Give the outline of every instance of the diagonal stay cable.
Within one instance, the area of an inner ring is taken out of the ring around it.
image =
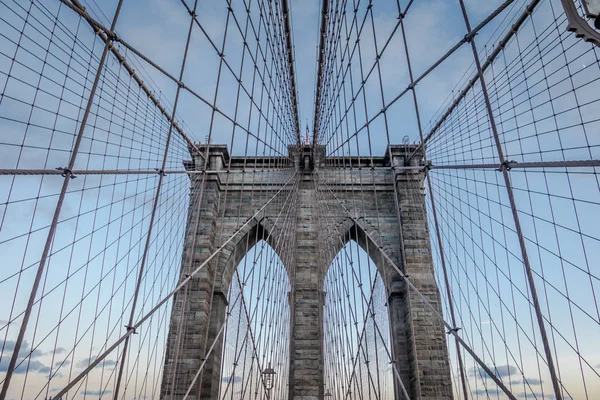
[[[65,174],[61,190],[54,212],[51,226],[47,236],[29,298],[26,309],[7,370],[3,386],[0,392],[0,400],[4,400],[7,394],[12,376],[15,371],[16,363],[27,328],[29,320],[42,277],[44,271],[54,238],[58,221],[72,174],[68,170]],[[75,141],[69,161],[68,169],[73,168],[81,145],[88,118],[90,114],[94,99],[100,80],[105,61],[110,47],[110,42],[106,42],[98,65],[82,119]],[[123,0],[119,0],[113,19],[112,24],[113,30],[116,25],[120,12]]]
[[[146,95],[161,112],[166,118],[168,122],[172,123],[175,129],[188,144],[188,145],[197,150],[197,146],[183,130],[179,124],[174,120],[175,116],[170,114],[130,65],[124,57],[113,44],[113,42],[121,43],[125,47],[143,59],[171,79],[177,80],[172,76],[145,57],[141,53],[125,43],[114,33],[114,29],[108,29],[90,16],[85,9],[77,0],[59,0],[64,4],[81,16],[92,28],[99,31],[98,36],[106,43],[111,42],[109,48],[112,53],[145,93]]]
[[[123,342],[134,333],[134,331],[138,328],[177,293],[199,272],[213,259],[239,234],[254,220],[263,212],[266,208],[289,184],[297,176],[294,174],[266,203],[249,218],[222,244],[202,263],[183,280],[169,294],[164,297],[150,310],[134,324],[133,324],[129,330],[118,339],[100,355],[86,368],[54,396],[58,399],[64,395],[91,371],[115,349]]]
[[[507,396],[510,400],[517,400],[516,396],[509,390],[498,376],[485,364],[468,344],[458,335],[456,327],[452,327],[439,312],[416,287],[406,275],[402,273],[401,269],[383,249],[379,247],[379,251],[382,256],[402,278],[407,284],[432,312],[434,316],[440,320],[448,330],[447,334],[452,334],[461,345]],[[326,182],[324,184],[352,221],[364,231],[366,236],[375,243],[377,242],[368,231],[363,227],[361,222],[356,218],[339,197],[330,189]]]
[[[512,26],[502,40],[500,40],[480,68],[482,74],[492,65],[492,64],[508,43],[526,21],[526,20],[532,16],[534,10],[540,2],[540,0],[532,0],[530,4],[527,6],[522,14]],[[448,108],[431,129],[425,136],[423,141],[410,156],[408,160],[412,159],[417,152],[419,152],[439,129],[446,119],[451,115],[453,111],[465,97],[471,89],[480,78],[479,69]]]
[[[330,154],[332,154],[348,141],[358,134],[376,119],[386,112],[389,108],[399,100],[454,53],[489,23],[493,20],[513,2],[513,0],[506,0],[478,25],[472,30],[472,36],[467,35],[458,42],[410,84],[373,116],[344,142],[334,149]],[[337,132],[343,122],[347,117],[351,107],[358,97],[366,83],[378,64],[390,41],[391,35],[379,54],[376,55],[376,60],[369,70],[364,81],[360,85],[356,93],[352,98],[348,107],[338,125],[334,128],[330,138],[327,142],[331,142],[331,137]],[[392,36],[403,19],[406,18],[407,10],[399,16],[399,20],[392,32]],[[342,77],[342,84],[349,69],[348,64]],[[517,29],[520,25],[515,24],[512,29]],[[338,91],[337,97],[340,97],[341,86]],[[533,0],[537,4],[540,0]],[[530,6],[532,11],[534,6]],[[331,112],[327,115],[331,116]],[[527,12],[523,15],[528,15]]]
[[[105,27],[99,22],[94,19],[84,10],[69,3],[70,0],[60,0],[85,19],[93,29],[99,30],[99,35],[102,40],[121,44],[127,49],[135,54],[172,81],[209,107],[215,112],[222,116],[235,126],[276,152],[282,156],[287,157],[248,129],[244,127],[214,104],[209,101],[189,87],[180,79],[178,79],[157,64],[125,41],[112,30]],[[168,121],[173,123],[175,128],[193,150],[197,150],[200,155],[201,153],[196,145],[174,120],[174,116],[170,115],[158,101],[128,63],[124,56],[120,53],[116,47],[112,44],[110,50],[136,81],[155,105],[159,108]],[[262,115],[262,110],[249,95],[249,97],[255,105]],[[233,73],[228,63],[224,62],[229,69]],[[274,128],[270,122],[266,121],[273,130]],[[187,11],[191,13],[191,8]],[[244,85],[240,86],[245,89]]]

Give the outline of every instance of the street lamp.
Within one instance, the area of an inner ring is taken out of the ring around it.
[[[272,367],[270,361],[267,367],[262,373],[264,378],[264,382],[266,390],[269,391],[273,388],[274,382],[274,377],[276,373]]]
[[[582,0],[583,7],[587,17],[590,18],[594,18],[594,25],[596,29],[600,29],[600,0]]]
[[[591,42],[600,47],[600,0],[561,0],[568,21],[567,30],[575,33],[575,36],[581,38],[587,42]],[[580,2],[583,6],[583,10],[586,16],[582,16],[581,13],[576,4]],[[593,27],[585,18],[594,18]]]
[[[333,395],[331,394],[329,389],[327,389],[327,391],[324,396],[325,397],[332,397]]]

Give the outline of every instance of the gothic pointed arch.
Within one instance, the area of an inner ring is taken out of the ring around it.
[[[274,373],[272,388],[268,390],[273,397],[284,400],[288,397],[287,383],[289,368],[290,330],[290,320],[291,312],[288,297],[291,287],[287,271],[281,258],[265,237],[255,236],[250,242],[242,257],[229,257],[234,263],[227,293],[227,305],[222,336],[222,358],[218,363],[221,367],[219,380],[214,387],[220,387],[218,398],[264,398],[267,394],[267,386],[263,379],[268,369]],[[262,228],[259,223],[247,233],[261,233]]]
[[[394,390],[395,380],[392,362],[395,358],[392,343],[386,279],[380,272],[375,262],[365,249],[369,249],[374,244],[363,234],[355,234],[360,230],[356,226],[348,232],[344,245],[334,257],[326,273],[323,286],[325,294],[324,308],[323,312],[324,370],[325,385],[334,398],[347,398],[349,393],[360,392],[361,398],[394,398]],[[363,245],[359,245],[359,240],[363,241]]]
[[[331,266],[335,256],[351,241],[355,242],[370,258],[380,274],[386,276],[386,281],[390,286],[394,282],[400,282],[401,278],[395,269],[387,262],[383,256],[382,250],[392,257],[396,265],[403,269],[404,267],[398,249],[391,248],[384,243],[378,243],[378,230],[371,227],[371,224],[363,218],[356,220],[347,216],[346,218],[340,219],[336,226],[327,233],[329,237],[329,247],[335,250],[324,255],[324,260],[323,264],[326,269],[325,274],[330,266]],[[387,288],[391,291],[391,286]]]
[[[242,229],[238,233],[229,243],[225,245],[218,258],[217,265],[217,279],[215,285],[215,291],[227,293],[229,287],[235,270],[241,261],[256,244],[261,241],[266,241],[281,260],[282,249],[285,243],[281,243],[279,232],[281,228],[269,223],[269,219],[265,218],[260,220],[254,219]],[[289,278],[289,271],[286,265],[286,271],[288,271],[288,280]]]
[[[414,341],[414,322],[411,307],[411,295],[405,282],[394,266],[383,257],[383,252],[401,269],[402,275],[406,273],[402,260],[400,238],[396,230],[390,237],[390,231],[380,235],[379,223],[376,219],[356,218],[347,217],[339,218],[328,233],[330,253],[325,255],[324,260],[323,288],[327,293],[328,280],[345,281],[345,297],[325,294],[325,308],[336,300],[338,304],[359,295],[361,310],[369,304],[373,308],[370,313],[363,312],[363,322],[354,314],[354,320],[345,322],[352,327],[362,325],[365,333],[370,325],[372,346],[378,340],[378,357],[385,359],[388,367],[393,363],[396,370],[388,369],[378,362],[365,373],[356,371],[361,376],[347,377],[347,384],[358,384],[354,379],[363,380],[359,385],[369,387],[372,395],[394,398],[403,398],[405,389],[411,398],[418,398],[421,388],[418,370],[419,361]],[[362,363],[362,369],[372,361],[359,352],[361,340],[361,332],[354,332],[354,336],[349,341],[355,344],[354,363]],[[336,263],[344,265],[347,270],[334,278]],[[377,299],[374,303],[369,301],[372,292]],[[356,254],[353,258],[348,255],[348,248]],[[351,304],[346,313],[349,318],[354,311],[350,312]],[[381,346],[386,340],[390,340],[389,346]],[[387,379],[381,377],[391,377],[391,388]],[[374,314],[380,323],[375,323]],[[402,381],[401,385],[398,381],[398,375]],[[367,324],[370,317],[371,325]]]

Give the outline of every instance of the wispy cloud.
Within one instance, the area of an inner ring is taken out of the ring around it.
[[[33,360],[23,362],[15,368],[14,373],[18,374],[22,374],[27,372],[50,373],[50,368],[38,360]],[[8,366],[10,361],[10,357],[4,357],[0,362],[0,372],[5,372],[8,370]]]
[[[517,367],[510,365],[502,365],[500,366],[495,366],[492,370],[497,376],[501,378],[508,377],[512,375],[516,375],[519,373]],[[474,367],[469,371],[469,375],[475,377],[481,376],[488,377],[484,369],[480,367]]]
[[[237,383],[241,382],[241,377],[237,376],[234,376],[232,377],[227,376],[222,378],[222,382],[227,383],[228,383],[231,381],[233,383]]]
[[[78,368],[84,368],[88,367],[91,363],[95,361],[96,357],[91,357],[89,358],[80,360],[74,365]],[[105,367],[111,367],[117,364],[115,360],[103,360],[103,361],[99,363],[96,367],[97,368],[104,366]]]
[[[42,351],[38,349],[31,350],[27,341],[23,341],[19,351],[19,357],[26,357],[30,355],[33,358],[43,355]],[[4,350],[12,353],[15,349],[16,343],[15,341],[4,341],[0,346],[0,348],[3,348]]]
[[[27,341],[24,340],[19,351],[19,357],[21,360],[17,361],[17,365],[15,369],[15,374],[33,373],[31,372],[47,374],[51,372],[52,368],[41,361],[38,358],[55,354],[60,354],[66,352],[66,349],[59,347],[53,350],[45,351],[36,348],[32,350]],[[4,349],[5,354],[0,363],[0,372],[7,372],[11,357],[16,345],[16,341],[5,341],[0,344],[0,347]],[[58,361],[54,363],[54,368],[58,368],[69,364],[68,360],[63,361]],[[62,374],[54,372],[51,377],[57,377],[62,376]]]
[[[69,365],[70,363],[70,361],[69,360],[65,360],[63,361],[59,361],[55,362],[54,366],[56,367],[65,366]]]
[[[542,380],[534,378],[527,378],[526,381],[529,385],[540,385],[544,382]]]
[[[80,394],[83,395],[98,396],[107,395],[113,392],[111,391],[113,390],[87,390],[85,391],[81,391]]]
[[[547,393],[541,394],[543,393],[531,392],[523,392],[516,394],[516,397],[521,398],[529,398],[548,399],[555,399],[555,396]],[[571,397],[566,397],[569,398]]]

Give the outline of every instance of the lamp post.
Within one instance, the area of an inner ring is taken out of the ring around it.
[[[267,367],[267,368],[263,370],[262,374],[264,379],[264,384],[267,391],[267,398],[270,398],[270,392],[274,385],[274,378],[276,373],[272,367],[270,361]]]
[[[587,17],[594,18],[594,26],[596,29],[600,29],[600,0],[582,0],[583,7]]]
[[[586,42],[591,42],[600,47],[600,0],[561,0],[564,10],[568,20],[567,30],[575,33],[576,37],[583,38]],[[581,3],[585,16],[582,16],[577,4]],[[585,19],[594,19],[593,25]]]
[[[329,398],[333,397],[333,396],[328,388],[327,391],[324,396],[324,397],[328,397]]]

